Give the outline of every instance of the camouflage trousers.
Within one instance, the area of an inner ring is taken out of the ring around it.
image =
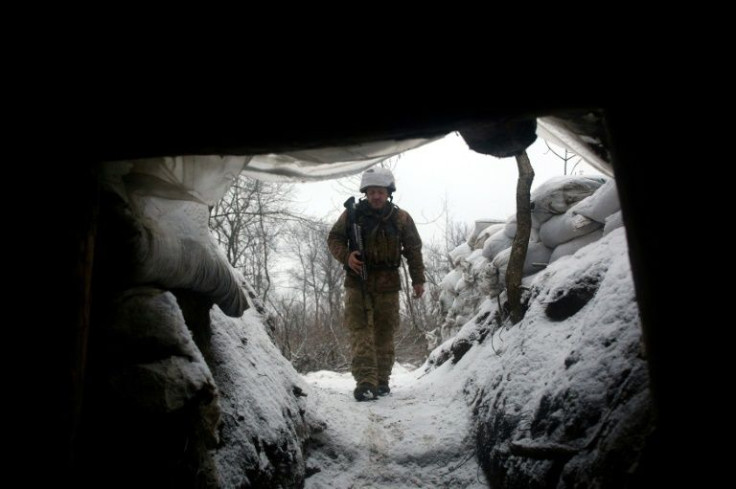
[[[399,292],[377,293],[366,292],[364,297],[362,289],[346,288],[345,307],[345,317],[350,336],[352,357],[351,370],[353,376],[358,384],[365,382],[375,386],[381,383],[388,384],[395,357],[394,340],[394,334],[399,325]]]

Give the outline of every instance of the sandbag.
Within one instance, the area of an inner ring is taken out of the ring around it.
[[[517,218],[516,214],[512,214],[505,223],[504,232],[508,237],[513,238],[515,237],[517,228]],[[537,233],[541,223],[533,213],[531,216],[531,224],[530,241],[538,241]]]
[[[542,270],[549,261],[552,251],[541,242],[529,243],[524,263],[522,275],[526,276],[534,274]],[[505,275],[509,260],[512,248],[510,247],[497,255],[493,261],[493,265],[499,270],[502,280],[505,280]]]
[[[487,260],[482,255],[482,250],[474,250],[471,254],[461,260],[460,268],[463,270],[463,279],[468,283],[473,283],[475,280],[475,274],[479,266],[480,266]]]
[[[131,274],[136,285],[156,284],[165,289],[186,289],[201,293],[211,298],[224,313],[232,317],[239,317],[250,306],[242,287],[245,278],[228,263],[225,253],[215,241],[208,228],[209,211],[207,205],[196,201],[186,201],[148,196],[136,195],[130,198],[136,212],[136,223],[142,230],[129,251],[133,254]]]
[[[472,249],[481,249],[485,240],[490,234],[486,232],[487,229],[504,223],[504,220],[494,219],[481,219],[475,221],[474,229],[467,239],[467,242]]]
[[[439,285],[442,290],[452,291],[454,292],[457,283],[462,277],[462,271],[456,268],[447,273],[443,278]]]
[[[620,210],[620,204],[616,184],[614,179],[610,179],[593,193],[593,194],[574,205],[571,209],[574,214],[582,215],[589,219],[596,221],[603,224],[608,216]]]
[[[498,253],[511,246],[513,242],[513,238],[507,236],[506,232],[497,232],[488,238],[485,242],[483,247],[482,254],[487,260],[493,260]]]
[[[467,242],[464,242],[449,252],[450,257],[452,266],[455,267],[459,265],[461,259],[467,256],[473,251]]]
[[[563,243],[554,248],[550,257],[549,258],[549,262],[551,263],[563,256],[571,255],[585,246],[600,239],[603,235],[603,229],[599,229],[579,237]]]
[[[454,291],[445,290],[443,289],[440,293],[439,298],[440,310],[443,315],[446,315],[452,306],[455,299],[456,295]]]
[[[560,176],[549,179],[531,193],[532,215],[541,225],[554,215],[561,214],[565,212],[576,203],[593,194],[607,179],[603,177],[571,176]]]
[[[478,235],[473,245],[474,249],[483,249],[486,241],[488,238],[499,232],[502,232],[505,226],[505,222],[499,222],[499,223],[491,225],[482,230]]]
[[[539,231],[539,238],[548,248],[554,248],[561,244],[584,235],[601,228],[602,223],[589,219],[581,214],[575,214],[572,208],[563,214],[554,216],[542,224]]]
[[[615,229],[624,226],[622,214],[620,210],[607,217],[604,226],[603,231],[603,235],[606,235]]]

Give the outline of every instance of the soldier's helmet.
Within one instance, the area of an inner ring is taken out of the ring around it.
[[[390,194],[396,190],[394,177],[391,171],[388,168],[378,167],[367,169],[363,174],[360,183],[360,192],[364,192],[369,187],[374,186],[387,188],[389,193]]]

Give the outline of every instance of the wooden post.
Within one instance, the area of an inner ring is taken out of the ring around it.
[[[516,324],[521,320],[523,315],[521,305],[521,283],[523,275],[523,267],[526,256],[531,230],[531,218],[530,191],[534,176],[534,172],[525,150],[516,157],[519,174],[517,184],[516,200],[517,212],[516,216],[517,226],[506,274],[506,285],[512,323]]]

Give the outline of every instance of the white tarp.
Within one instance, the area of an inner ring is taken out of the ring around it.
[[[537,135],[543,139],[562,147],[565,147],[583,159],[592,166],[605,175],[609,176],[613,176],[613,168],[611,164],[601,159],[590,147],[583,138],[586,136],[581,136],[574,133],[565,128],[563,124],[555,117],[542,117],[537,119]],[[601,143],[598,141],[592,141],[596,143]]]
[[[193,200],[212,206],[221,198],[240,174],[263,180],[274,181],[315,181],[342,177],[358,173],[384,160],[433,141],[436,139],[417,138],[398,141],[394,140],[373,142],[339,147],[331,147],[274,154],[239,156],[207,155],[191,155],[140,159],[110,162],[103,166],[103,182],[127,200],[133,193],[177,200]]]
[[[177,199],[176,187],[188,194],[188,198],[199,201],[211,206],[219,200],[239,174],[266,181],[315,181],[338,178],[356,174],[387,159],[444,137],[444,133],[434,138],[422,138],[376,141],[350,145],[291,151],[277,154],[235,155],[185,155],[112,162],[105,165],[106,183],[115,188],[125,197],[128,192],[134,191]],[[611,165],[597,157],[583,139],[567,130],[553,117],[537,118],[537,132],[540,137],[569,148],[605,174],[611,175]],[[126,190],[120,179],[126,175],[129,182]]]
[[[109,162],[102,166],[102,182],[116,192],[128,202],[133,194],[158,197],[174,200],[186,200],[195,201],[212,206],[222,197],[238,176],[251,157],[245,156],[219,156],[215,155],[201,156],[185,156],[150,158]]]
[[[346,146],[322,148],[276,154],[254,155],[242,173],[248,176],[269,181],[291,180],[314,181],[344,177],[358,173],[384,160],[436,140],[436,139],[415,139],[380,141]]]

